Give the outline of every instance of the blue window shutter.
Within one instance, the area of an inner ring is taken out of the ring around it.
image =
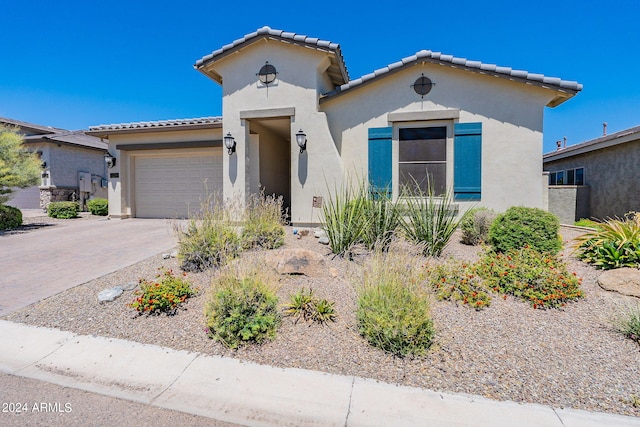
[[[480,200],[481,196],[481,168],[482,146],[482,123],[457,123],[454,127],[454,197],[458,200]]]
[[[376,197],[383,195],[390,197],[392,189],[392,127],[387,127],[383,128],[369,128],[368,133],[368,172],[370,192]]]

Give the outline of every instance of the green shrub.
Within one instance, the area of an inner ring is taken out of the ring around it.
[[[535,308],[555,308],[563,306],[568,302],[573,301],[584,296],[584,292],[580,289],[581,279],[577,277],[576,273],[569,273],[564,262],[557,259],[555,255],[548,253],[541,253],[530,247],[526,246],[518,249],[511,249],[503,253],[488,251],[475,266],[477,274],[485,280],[485,285],[496,292],[511,295],[529,302]]]
[[[374,256],[369,264],[365,265],[362,280],[358,285],[358,296],[356,316],[360,334],[372,345],[394,355],[403,356],[414,354],[422,354],[432,345],[434,332],[433,323],[431,318],[429,296],[422,281],[421,270],[415,260],[400,253],[388,253],[384,255],[379,253]]]
[[[640,267],[640,214],[631,212],[622,219],[609,219],[602,223],[599,223],[597,228],[580,236],[576,240],[577,256],[585,261],[601,269],[610,269],[624,267],[631,267],[636,268]]]
[[[457,219],[452,196],[448,190],[443,196],[435,196],[431,188],[426,194],[420,190],[416,184],[414,189],[407,188],[402,195],[403,203],[403,210],[400,223],[403,231],[407,239],[422,246],[422,252],[424,256],[439,256],[449,242],[458,225],[459,220]]]
[[[489,232],[489,242],[496,251],[503,252],[528,246],[542,252],[556,253],[561,249],[562,243],[559,236],[559,219],[551,213],[538,208],[516,207],[511,207],[504,214],[498,215],[491,225]]]
[[[460,222],[459,226],[462,231],[461,243],[469,245],[477,245],[488,241],[489,231],[491,224],[496,219],[496,214],[493,210],[483,207],[471,208]]]
[[[256,248],[273,249],[280,247],[284,244],[285,229],[284,230],[285,219],[283,215],[282,197],[265,196],[261,194],[259,195],[251,195],[248,199],[245,214],[245,221],[241,237],[242,243],[242,247],[246,249]]]
[[[4,230],[13,229],[19,227],[22,223],[22,214],[20,210],[12,206],[0,205],[0,230]]]
[[[369,201],[368,200],[367,192],[364,184],[361,181],[358,185],[344,184],[339,188],[335,188],[328,199],[323,205],[324,222],[323,227],[327,234],[332,252],[337,255],[350,257],[352,249],[356,244],[363,242],[366,231],[369,226],[369,222],[365,215],[363,214]]]
[[[213,267],[220,267],[226,264],[230,260],[237,257],[240,249],[240,240],[234,228],[223,221],[218,221],[210,217],[202,220],[192,219],[189,223],[187,230],[178,233],[178,257],[181,262],[181,270],[193,272],[201,272]]]
[[[251,264],[243,268],[225,269],[213,281],[210,297],[204,308],[206,323],[210,337],[221,342],[228,347],[234,349],[251,342],[260,343],[267,339],[274,338],[281,319],[278,310],[278,299],[275,289],[275,279],[271,276],[269,269],[255,264]]]
[[[393,201],[385,195],[375,195],[369,194],[368,198],[362,205],[362,214],[363,220],[366,225],[363,235],[363,242],[368,249],[372,250],[376,248],[385,251],[389,248],[400,222],[400,217],[397,203]]]
[[[95,199],[90,199],[87,203],[88,210],[94,215],[100,216],[104,216],[108,215],[108,200],[103,198],[93,198]]]
[[[599,222],[594,220],[583,218],[579,219],[581,220],[575,221],[574,226],[593,228],[597,228],[602,224]]]
[[[622,334],[626,337],[640,344],[640,307],[630,309],[613,320],[614,327]]]
[[[162,312],[175,313],[178,306],[188,298],[197,292],[184,277],[175,276],[171,270],[166,270],[158,275],[154,281],[140,280],[140,290],[136,291],[137,296],[130,305],[140,313],[156,314]]]
[[[452,259],[429,270],[429,282],[432,288],[436,293],[436,297],[440,300],[461,302],[468,307],[480,310],[489,306],[491,302],[491,297],[487,294],[486,289],[480,277],[476,275],[474,269],[470,266],[462,262]]]
[[[284,307],[284,312],[285,316],[296,317],[296,323],[300,319],[308,320],[322,324],[328,321],[335,321],[336,316],[334,303],[324,299],[318,299],[314,294],[312,288],[307,291],[303,287],[300,291],[290,295],[290,300]]]
[[[66,201],[68,202],[51,202],[48,207],[48,216],[53,218],[64,219],[77,218],[79,210],[79,206],[78,202]]]

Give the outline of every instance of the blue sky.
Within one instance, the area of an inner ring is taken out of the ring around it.
[[[159,0],[152,2],[113,0],[107,2],[31,0],[2,0],[0,72],[0,116],[68,129],[85,129],[92,125],[221,115],[221,88],[192,67],[197,59],[265,25],[339,43],[351,78],[353,79],[424,49],[580,82],[585,86],[581,93],[558,107],[545,109],[544,152],[555,150],[555,141],[567,137],[569,146],[602,135],[602,122],[608,122],[608,134],[640,124],[640,26],[636,23],[640,12],[639,0],[583,1],[542,0],[534,2],[495,1],[417,2],[398,0],[378,6],[371,2],[332,2],[294,3],[262,1],[223,2],[184,0],[178,2]]]

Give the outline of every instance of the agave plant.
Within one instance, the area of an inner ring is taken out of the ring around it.
[[[609,269],[623,267],[640,267],[640,214],[636,212],[629,212],[622,218],[610,218],[600,224],[597,229],[588,232],[578,237],[575,245],[577,256],[601,269]]]

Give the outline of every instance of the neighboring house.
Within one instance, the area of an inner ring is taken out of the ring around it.
[[[59,201],[76,200],[82,203],[93,197],[107,197],[106,165],[104,156],[108,146],[98,138],[87,135],[82,131],[72,131],[29,123],[0,117],[0,124],[17,127],[24,138],[24,143],[29,151],[38,153],[43,167],[40,185],[16,190],[8,204],[23,209],[46,209],[50,201]]]
[[[608,217],[621,217],[629,211],[640,211],[640,126],[632,128],[564,148],[560,147],[555,151],[543,155],[544,170],[549,173],[549,210],[559,216],[563,222],[572,223],[581,218],[589,218],[604,219]]]
[[[423,51],[351,81],[338,44],[264,27],[227,45],[197,61],[195,68],[223,87],[222,117],[95,126],[87,133],[109,140],[109,149],[118,161],[110,173],[109,199],[111,216],[164,217],[185,216],[196,201],[204,198],[204,191],[222,191],[225,197],[241,197],[261,191],[283,196],[293,224],[319,223],[321,210],[314,208],[314,196],[326,197],[347,179],[366,179],[376,191],[387,191],[396,199],[404,186],[416,181],[424,189],[429,181],[439,194],[451,188],[460,210],[479,205],[502,211],[513,205],[546,207],[546,178],[542,175],[543,107],[556,107],[583,89],[578,83],[432,52]],[[230,151],[223,144],[224,138],[235,144]],[[302,151],[295,140],[307,141]],[[208,185],[194,185],[205,178]]]

